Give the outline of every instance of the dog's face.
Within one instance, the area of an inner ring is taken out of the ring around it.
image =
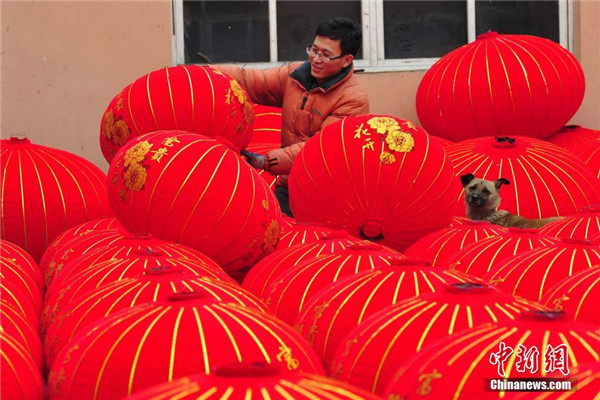
[[[464,196],[467,209],[471,208],[471,210],[481,213],[491,212],[497,209],[500,203],[499,190],[502,184],[509,184],[509,181],[504,178],[502,178],[492,181],[475,178],[474,174],[467,174],[462,176],[461,177],[461,182],[464,188]]]

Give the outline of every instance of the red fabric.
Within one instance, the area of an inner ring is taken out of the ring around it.
[[[421,294],[443,290],[448,284],[470,282],[470,278],[464,275],[432,268],[424,261],[399,260],[391,266],[381,267],[350,276],[330,285],[312,298],[295,320],[296,329],[306,338],[321,358],[325,369],[329,372],[336,350],[348,332],[370,316],[387,306]],[[477,279],[478,284],[483,282]]]
[[[453,144],[454,142],[448,139],[437,136],[431,135],[430,134],[431,138],[432,138],[437,141],[445,148]]]
[[[584,207],[576,214],[562,218],[540,228],[540,234],[559,238],[564,237],[568,238],[587,239],[591,239],[596,235],[600,233],[600,205],[595,204],[590,206]]]
[[[500,351],[500,342],[514,350],[504,364],[506,378],[549,377],[545,372],[545,355],[550,344],[554,349],[565,344],[568,348],[567,364],[571,369],[577,365],[597,361],[596,350],[600,344],[600,338],[594,332],[597,328],[592,325],[573,321],[567,318],[554,320],[554,316],[539,315],[523,313],[515,320],[505,320],[496,324],[485,324],[470,330],[463,331],[437,342],[405,362],[397,371],[385,391],[384,398],[420,398],[419,393],[427,392],[432,399],[498,399],[500,393],[484,390],[484,379],[503,379],[498,373],[499,366],[490,362],[491,355]],[[533,374],[527,367],[521,373],[517,369],[519,343],[527,349],[535,345],[540,355],[531,358],[538,360],[538,371]],[[558,370],[554,372],[564,378],[571,377],[562,375]]]
[[[593,176],[587,166],[570,152],[560,147],[539,139],[522,136],[510,137],[513,143],[503,138],[485,137],[462,141],[446,148],[449,159],[454,163],[455,183],[460,186],[459,176],[470,173],[481,179],[495,180],[503,177],[509,180],[510,184],[501,186],[500,190],[501,202],[499,208],[527,218],[541,218],[576,214],[582,207],[600,202],[600,186],[597,179]],[[465,212],[464,197],[462,189],[456,200],[460,205],[456,210],[463,216]]]
[[[482,279],[487,273],[505,260],[509,258],[536,248],[547,247],[553,246],[558,240],[540,234],[539,230],[533,229],[525,229],[510,227],[506,233],[490,237],[464,247],[449,258],[447,264],[450,269],[462,272]]]
[[[334,229],[323,225],[306,223],[300,223],[295,220],[290,218],[289,220],[293,221],[291,227],[288,229],[280,229],[280,234],[277,246],[277,250],[288,248],[300,244],[315,242],[325,235],[332,233]]]
[[[246,269],[274,249],[277,242],[281,212],[273,192],[248,164],[221,142],[200,135],[176,131],[160,131],[131,140],[114,158],[109,171],[109,197],[115,213],[127,230],[133,233],[150,233],[156,237],[187,245],[205,254],[216,261],[230,274],[240,281]]]
[[[239,149],[244,149],[251,139],[254,111],[245,91],[239,84],[228,76],[213,68],[193,65],[181,65],[157,70],[143,76],[124,88],[112,99],[103,115],[100,127],[100,144],[103,155],[109,163],[120,148],[130,140],[146,133],[162,130],[181,130],[200,134],[211,137],[222,137],[232,143]]]
[[[574,149],[573,151],[576,156],[584,162],[584,163],[591,171],[597,179],[600,179],[600,138],[598,138],[587,142]]]
[[[543,310],[538,304],[508,295],[487,285],[460,284],[450,286],[446,289],[404,300],[397,304],[389,306],[368,318],[349,332],[337,349],[332,366],[332,377],[382,395],[388,383],[400,365],[411,356],[426,348],[431,343],[465,329],[471,329],[482,324],[513,319],[525,310]]]
[[[44,388],[42,374],[29,353],[15,339],[0,330],[0,347],[3,349],[0,353],[0,397],[4,399],[25,400],[44,399]]]
[[[18,246],[10,242],[0,239],[0,249],[1,247],[0,259],[5,260],[13,264],[24,274],[31,278],[35,282],[35,286],[39,289],[40,293],[44,291],[44,285],[42,275],[38,266],[34,259],[24,250]]]
[[[598,304],[600,304],[600,266],[596,265],[592,268],[584,270],[563,279],[550,288],[541,300],[542,303],[556,311],[563,311],[572,316],[575,321],[589,322],[600,326],[600,314],[598,311]]]
[[[112,214],[106,192],[106,175],[97,167],[90,162],[74,154],[59,150],[33,144],[27,139],[12,138],[0,141],[0,178],[1,238],[17,245],[25,250],[38,262],[44,251],[57,236],[69,228],[93,219],[107,217]]]
[[[12,338],[17,343],[22,346],[31,357],[41,372],[42,369],[42,346],[39,335],[37,330],[37,326],[32,326],[26,318],[16,308],[5,302],[0,305],[0,311],[1,329],[2,333]]]
[[[190,294],[199,293],[207,297],[213,298],[219,302],[234,303],[266,312],[267,308],[260,300],[253,295],[241,289],[237,284],[204,277],[200,277],[182,268],[174,269],[150,270],[134,277],[108,283],[73,297],[72,301],[62,310],[58,313],[51,324],[47,328],[44,342],[45,356],[45,363],[50,367],[61,349],[71,341],[79,331],[83,330],[88,325],[120,310],[144,303],[167,300],[169,296],[180,291],[185,291]]]
[[[48,247],[40,260],[39,265],[44,271],[48,269],[48,265],[51,261],[56,251],[57,251],[64,245],[74,239],[86,235],[95,231],[115,229],[127,233],[115,216],[110,218],[96,219],[73,227],[60,234]]]
[[[161,250],[141,249],[132,251],[131,254],[122,255],[117,258],[112,258],[88,267],[83,263],[63,275],[60,281],[48,287],[46,294],[44,308],[41,319],[41,330],[43,335],[47,328],[54,320],[55,316],[71,303],[74,299],[90,290],[96,289],[108,283],[137,276],[149,270],[178,269],[184,269],[194,275],[213,278],[219,280],[233,282],[223,271],[212,263],[197,259],[175,258],[168,256]]]
[[[444,56],[433,65],[424,76],[417,91],[416,106],[419,120],[429,133],[455,141],[491,135],[524,135],[543,139],[560,129],[577,111],[584,97],[585,85],[583,71],[575,57],[563,47],[548,39],[526,35],[509,35],[490,32],[478,36],[476,41],[458,48]]]
[[[12,284],[17,291],[22,295],[23,300],[30,301],[37,310],[41,310],[42,306],[42,293],[36,281],[36,277],[31,275],[31,271],[24,268],[5,257],[4,258],[4,252],[0,258],[0,278],[3,282]]]
[[[366,243],[365,241],[352,237],[344,231],[335,231],[323,235],[316,241],[284,249],[278,250],[259,261],[249,272],[242,283],[242,287],[261,298],[262,298],[268,285],[276,279],[282,273],[304,261],[323,255],[331,254],[345,248],[350,245],[358,243]]]
[[[12,307],[25,319],[30,327],[36,331],[39,329],[40,323],[40,310],[35,308],[32,302],[30,301],[22,294],[9,282],[0,281],[0,307]]]
[[[221,303],[189,296],[184,298],[173,298],[168,301],[141,304],[118,312],[91,325],[82,331],[63,349],[54,363],[48,379],[48,394],[50,399],[111,399],[120,398],[158,383],[201,372],[210,373],[213,367],[220,364],[236,362],[264,362],[294,371],[322,374],[323,370],[318,359],[312,350],[293,329],[275,318],[259,311],[234,304]]]
[[[401,251],[419,238],[428,233],[447,226],[455,210],[454,200],[458,194],[458,187],[453,178],[453,168],[443,148],[437,141],[433,141],[425,131],[408,121],[386,116],[367,115],[356,117],[349,117],[327,126],[308,142],[296,159],[289,181],[290,203],[292,211],[298,221],[323,223],[348,230],[351,234],[374,240]]]
[[[374,243],[359,243],[337,251],[329,255],[325,255],[310,259],[297,264],[277,276],[266,288],[262,298],[271,310],[272,314],[291,325],[296,317],[315,295],[333,283],[348,276],[382,267],[387,267],[391,264],[406,257],[393,250]]]
[[[254,114],[253,135],[250,144],[259,143],[274,143],[278,145],[275,148],[281,147],[282,112],[282,108],[257,104],[253,104]]]
[[[536,301],[540,301],[545,294],[556,284],[564,278],[581,271],[589,269],[600,262],[600,246],[590,245],[589,241],[564,238],[552,246],[536,248],[506,259],[484,276],[485,280],[500,289],[509,293]]]
[[[492,224],[486,221],[473,221],[469,220],[464,223],[455,227],[448,227],[431,233],[421,238],[406,249],[404,253],[409,257],[414,258],[419,258],[428,261],[433,266],[440,266],[444,268],[448,266],[448,259],[452,257],[456,252],[478,241],[504,233],[506,229]]]
[[[548,137],[545,140],[565,148],[570,151],[573,151],[583,145],[600,137],[600,130],[589,129],[578,125],[566,125],[559,130]]]
[[[260,363],[234,364],[217,366],[212,375],[199,374],[160,384],[131,396],[128,400],[162,400],[173,399],[173,394],[177,394],[177,400],[193,400],[197,399],[214,400],[226,398],[230,400],[247,400],[251,394],[258,398],[277,400],[313,400],[317,399],[348,400],[378,400],[378,397],[368,392],[326,377],[310,374],[299,373],[295,374],[282,372],[280,368],[276,368]]]

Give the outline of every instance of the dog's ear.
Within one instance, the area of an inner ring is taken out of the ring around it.
[[[470,173],[461,176],[460,179],[463,187],[465,187],[476,177],[472,174]]]
[[[496,180],[495,179],[494,183],[497,190],[499,190],[502,184],[504,184],[509,185],[510,183],[507,179],[503,178],[500,178]]]

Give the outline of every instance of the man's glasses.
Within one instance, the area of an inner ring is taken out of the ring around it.
[[[338,56],[332,57],[326,55],[322,53],[318,52],[314,45],[309,45],[306,47],[306,51],[309,56],[318,57],[319,57],[325,62],[329,62],[344,57],[344,54]]]

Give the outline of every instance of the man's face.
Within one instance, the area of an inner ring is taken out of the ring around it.
[[[353,55],[347,54],[338,59],[330,60],[326,57],[337,57],[342,54],[341,44],[339,39],[334,40],[327,37],[320,36],[316,36],[313,42],[313,46],[317,52],[325,56],[315,56],[309,53],[309,60],[311,67],[311,74],[319,83],[337,74],[344,68],[351,64],[353,59]]]

